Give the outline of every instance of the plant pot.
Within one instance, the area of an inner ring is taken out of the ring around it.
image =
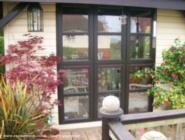
[[[50,129],[45,129],[41,131],[40,136],[41,134],[41,138],[38,140],[60,140],[60,131],[58,129],[52,128],[48,128]]]
[[[132,83],[139,83],[141,79],[137,77],[132,77],[129,82]]]
[[[157,112],[164,111],[169,109],[168,105],[160,105],[159,107],[155,107],[153,108],[153,112]]]

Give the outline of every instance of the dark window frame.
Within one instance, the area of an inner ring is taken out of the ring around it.
[[[89,121],[94,121],[98,119],[97,111],[98,109],[98,96],[108,95],[112,93],[99,93],[97,88],[98,80],[98,67],[112,67],[119,66],[121,69],[121,95],[120,93],[121,106],[124,110],[125,115],[129,112],[128,110],[129,100],[128,102],[129,96],[129,87],[128,89],[129,83],[128,84],[129,77],[128,73],[129,71],[129,67],[134,65],[145,66],[154,66],[155,62],[155,48],[153,48],[153,25],[155,9],[149,9],[151,12],[152,23],[151,28],[151,33],[139,33],[139,35],[150,36],[151,40],[151,45],[150,43],[151,51],[151,59],[133,60],[129,60],[129,50],[127,46],[129,46],[129,36],[136,33],[130,33],[130,23],[129,25],[130,20],[129,9],[133,9],[128,7],[114,7],[110,6],[106,7],[109,12],[106,14],[111,15],[111,10],[115,8],[123,10],[122,11],[121,15],[127,15],[127,25],[122,25],[122,29],[121,33],[113,32],[98,32],[97,21],[98,9],[99,9],[105,6],[101,6],[76,5],[76,6],[72,5],[72,7],[77,7],[77,9],[88,9],[88,17],[89,21],[88,25],[89,27],[88,33],[83,32],[79,33],[63,33],[62,26],[62,21],[63,7],[68,15],[76,12],[70,5],[66,5],[56,4],[57,26],[57,54],[61,56],[63,51],[62,39],[62,35],[73,34],[77,35],[81,35],[85,34],[89,36],[89,59],[82,61],[64,61],[58,65],[58,69],[63,68],[67,68],[74,69],[79,68],[88,67],[89,71],[89,94],[88,92],[89,100],[89,117],[90,118],[86,119],[64,120],[64,105],[59,106],[59,123],[69,123]],[[121,43],[121,60],[98,60],[97,55],[97,41],[98,35],[121,35],[122,42]],[[81,96],[79,95],[63,95],[63,86],[59,86],[58,91],[58,98],[63,102],[64,96]],[[150,96],[148,102],[149,102],[148,111],[152,111],[152,99]],[[79,12],[84,10],[76,10]],[[104,13],[99,14],[104,16]],[[113,95],[117,93],[112,92]],[[113,15],[115,14],[113,11]]]

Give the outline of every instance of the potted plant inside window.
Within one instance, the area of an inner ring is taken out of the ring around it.
[[[130,79],[130,83],[133,83],[146,84],[152,83],[153,76],[153,72],[154,73],[152,68],[144,68],[144,69],[133,71],[135,72],[131,73]]]

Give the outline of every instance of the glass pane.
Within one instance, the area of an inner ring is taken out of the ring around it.
[[[121,89],[121,68],[99,68],[98,71],[98,91],[100,92],[113,91],[117,91]]]
[[[120,60],[121,58],[121,36],[113,36],[107,35],[109,36],[98,36],[98,59],[101,60]]]
[[[76,61],[81,60],[87,60],[88,58],[88,47],[89,45],[88,40],[88,36],[86,35],[64,35],[63,38],[63,60],[72,60]]]
[[[130,92],[129,95],[129,113],[132,113],[145,112],[148,110],[148,97],[147,92]]]
[[[82,69],[71,69],[65,70],[65,73],[66,77],[64,81],[64,94],[68,94],[83,93],[87,93],[89,91],[88,84],[88,69],[84,68]]]
[[[151,22],[152,22],[151,18],[143,17],[131,17],[130,26],[130,32],[133,33],[139,33],[137,32],[142,33],[150,33],[151,31]]]
[[[146,67],[132,67],[130,68],[129,81],[129,89],[132,90],[136,90],[147,89],[151,87],[152,85],[152,75],[153,71],[152,68]]]
[[[105,96],[99,96],[98,99],[98,118],[102,117],[101,116],[100,113],[100,109],[102,106],[103,98],[104,100]]]
[[[130,35],[130,41],[129,52],[130,58],[135,59],[149,59],[150,57],[150,52],[151,46],[150,48],[151,43],[150,38],[149,36],[136,36],[132,35],[131,37]]]
[[[63,15],[63,31],[66,32],[88,32],[88,17],[87,15],[69,14],[67,15]]]
[[[64,109],[65,117],[64,115],[65,120],[78,119],[86,119],[88,118],[89,108],[89,103],[88,96],[76,96],[72,97],[64,97]]]
[[[99,15],[98,18],[98,31],[101,32],[121,32],[121,16],[110,16],[106,15],[108,16],[103,15]]]

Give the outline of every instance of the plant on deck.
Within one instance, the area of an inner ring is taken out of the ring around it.
[[[5,80],[0,86],[0,134],[3,136],[9,136],[11,137],[3,137],[9,140],[16,139],[25,139],[20,137],[21,134],[24,138],[24,135],[35,135],[39,130],[41,128],[48,126],[46,118],[50,115],[51,110],[55,104],[59,105],[59,101],[52,97],[56,90],[57,86],[62,83],[61,79],[64,74],[61,70],[57,72],[56,68],[60,58],[52,54],[48,56],[38,55],[39,52],[42,53],[44,49],[41,46],[43,39],[42,37],[28,35],[25,35],[26,39],[27,40],[19,41],[15,44],[9,45],[7,51],[5,55],[0,56],[0,61],[1,65],[6,65],[6,70],[4,74]],[[19,137],[15,137],[16,134]]]
[[[150,94],[154,96],[154,106],[160,106],[161,104],[166,106],[166,107],[174,109],[181,108],[185,108],[185,43],[183,43],[176,39],[175,44],[175,45],[170,48],[170,49],[163,52],[163,62],[160,66],[156,68],[155,75],[155,83],[156,83],[153,87],[149,92]]]
[[[44,118],[45,118],[47,114],[46,113],[42,113],[40,112],[41,108],[39,106],[38,100],[37,96],[41,93],[36,92],[32,93],[28,92],[27,87],[22,82],[18,80],[12,84],[11,84],[7,82],[2,78],[1,77],[0,86],[0,139],[9,140],[19,140],[26,139],[30,137],[34,137],[38,132],[38,126],[44,124]]]
[[[0,56],[0,63],[7,66],[7,69],[5,73],[5,76],[9,83],[15,83],[18,79],[26,85],[28,90],[32,93],[37,92],[41,92],[40,96],[38,96],[40,106],[42,106],[44,111],[48,110],[49,112],[55,103],[58,103],[58,100],[53,100],[51,95],[55,94],[56,89],[58,85],[62,83],[61,78],[63,75],[63,71],[59,71],[59,73],[56,72],[56,66],[60,59],[60,58],[52,54],[48,56],[41,56],[36,53],[40,52],[40,53],[44,50],[41,46],[43,39],[42,37],[34,36],[29,35],[31,34],[26,34],[27,39],[22,41],[19,41],[15,44],[9,45],[7,51],[6,55]]]

